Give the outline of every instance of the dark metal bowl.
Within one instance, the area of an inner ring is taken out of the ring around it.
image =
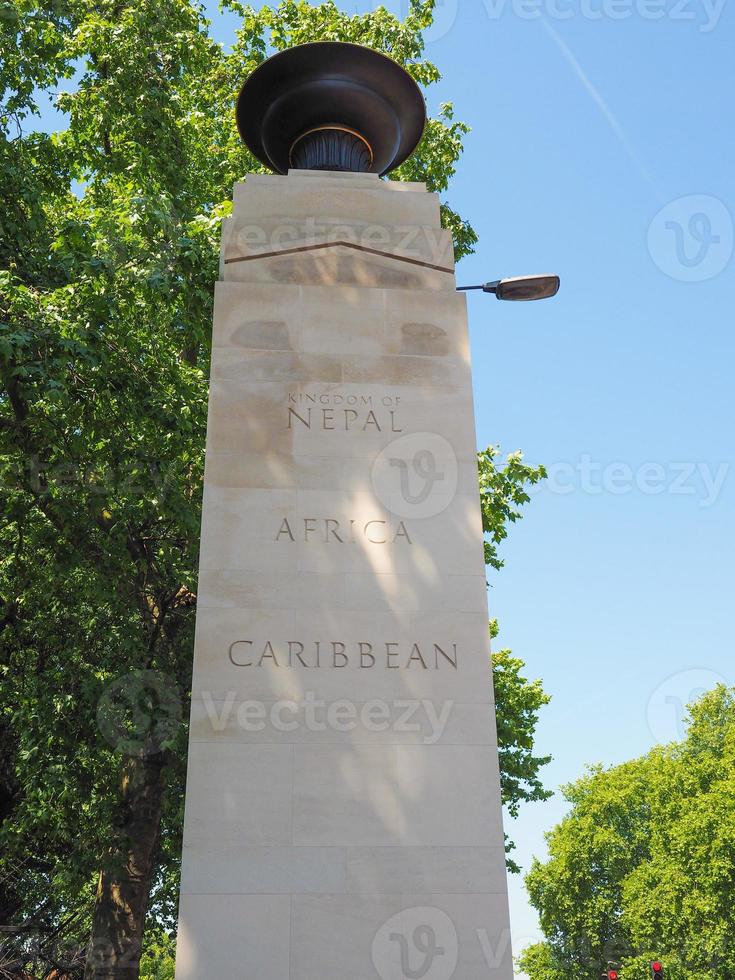
[[[236,116],[240,136],[256,158],[276,172],[284,174],[291,168],[350,170],[385,174],[405,161],[419,144],[426,122],[426,106],[418,85],[401,66],[386,56],[364,46],[343,42],[314,42],[284,50],[264,61],[246,80],[237,99]]]

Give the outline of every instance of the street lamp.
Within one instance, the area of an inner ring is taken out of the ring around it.
[[[506,278],[479,285],[457,287],[458,291],[479,290],[488,293],[494,293],[497,300],[520,301],[538,300],[552,297],[558,292],[560,285],[560,278],[556,275],[542,275],[538,276],[529,275]]]

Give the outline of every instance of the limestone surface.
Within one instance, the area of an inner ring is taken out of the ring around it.
[[[235,188],[233,213],[223,231],[221,274],[216,293],[176,980],[511,980],[512,968],[469,354],[465,298],[456,292],[451,240],[440,226],[438,198],[419,184],[398,184],[371,176],[292,171],[287,177],[252,176]]]

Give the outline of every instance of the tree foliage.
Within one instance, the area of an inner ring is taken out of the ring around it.
[[[660,958],[671,980],[726,980],[735,974],[735,910],[732,899],[735,880],[735,690],[719,686],[691,705],[687,737],[681,742],[655,748],[643,757],[610,769],[596,768],[564,790],[571,811],[548,836],[549,858],[544,864],[536,861],[526,880],[531,900],[539,912],[546,941],[525,951],[520,965],[533,980],[559,980],[572,976],[596,980],[611,960],[621,965],[621,980],[646,980],[651,959]]]
[[[518,450],[508,455],[504,467],[500,468],[495,463],[500,451],[498,446],[490,446],[478,454],[478,462],[483,530],[485,537],[485,564],[498,571],[505,565],[498,552],[498,547],[507,536],[510,524],[515,523],[522,515],[520,508],[531,500],[527,490],[547,477],[545,466],[534,467],[524,462],[522,453]]]
[[[525,662],[513,657],[510,649],[502,649],[492,654],[492,664],[495,699],[502,802],[511,817],[517,817],[522,803],[544,801],[553,794],[544,789],[540,776],[541,769],[551,761],[551,756],[534,756],[535,735],[540,709],[552,699],[544,691],[540,680],[530,681],[521,674]],[[509,854],[516,847],[506,834],[507,866],[512,873],[519,873],[521,869]],[[497,636],[497,621],[491,621],[491,636]]]

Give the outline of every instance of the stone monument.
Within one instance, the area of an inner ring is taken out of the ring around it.
[[[300,72],[272,71],[271,62],[301,56],[323,80],[334,48],[354,66],[367,49],[335,44],[294,48],[265,62],[240,96],[241,133],[276,173],[251,176],[235,187],[233,212],[223,231],[221,273],[216,292],[176,980],[512,980],[512,965],[465,298],[456,292],[451,236],[440,226],[439,200],[422,185],[380,180],[419,140],[413,82],[352,79],[387,102],[414,100],[382,158],[363,120],[326,102],[294,141],[282,114],[272,134],[264,90]],[[402,78],[403,69],[369,51],[365,62]],[[241,116],[257,117],[253,138]],[[271,153],[256,141],[261,133],[270,136]]]

